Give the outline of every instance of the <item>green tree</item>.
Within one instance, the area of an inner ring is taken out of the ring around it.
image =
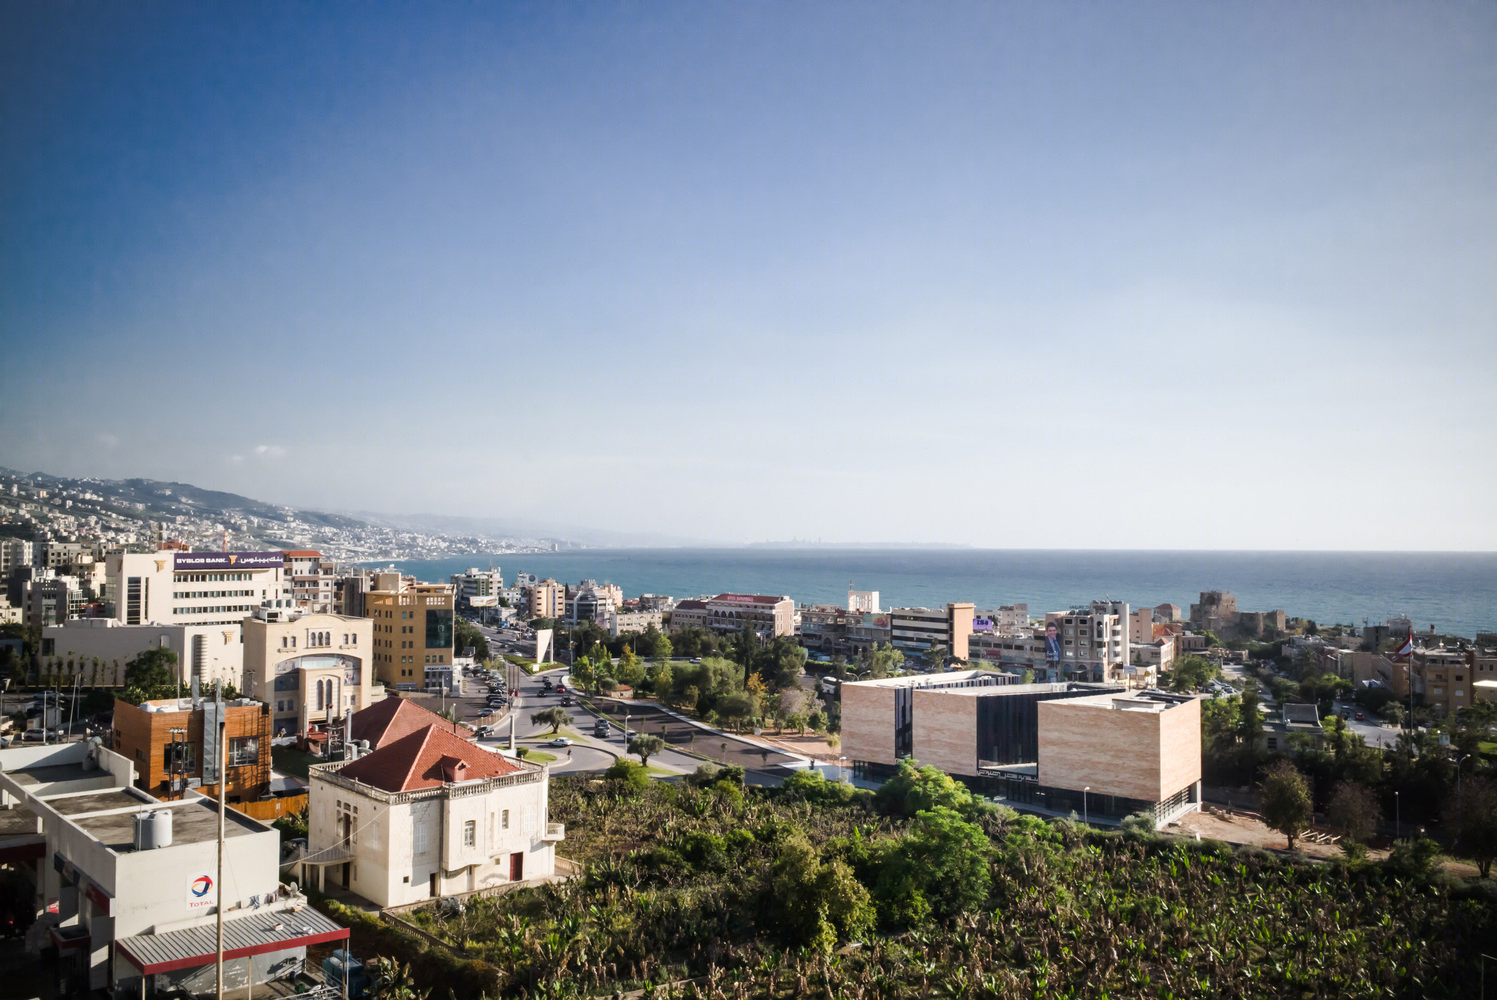
[[[922,767],[911,757],[900,761],[897,771],[875,792],[875,802],[882,812],[911,816],[930,809],[947,808],[966,813],[971,811],[974,802],[970,790],[957,782],[948,774],[930,766]]]
[[[533,725],[546,725],[551,726],[551,733],[556,734],[562,725],[570,725],[574,721],[572,716],[560,707],[551,707],[531,715],[531,721]]]
[[[889,644],[878,644],[866,653],[866,661],[857,672],[861,676],[866,669],[868,679],[881,679],[896,675],[902,671],[904,663],[904,654]]]
[[[1174,660],[1169,677],[1170,690],[1185,692],[1199,690],[1209,681],[1220,674],[1220,669],[1215,663],[1203,657],[1191,654],[1187,654]]]
[[[623,786],[638,791],[648,788],[650,779],[644,766],[629,760],[620,758],[603,773],[604,780],[619,782]]]
[[[1497,856],[1497,785],[1486,779],[1478,777],[1462,778],[1457,794],[1450,798],[1444,811],[1447,827],[1454,833],[1457,847],[1476,862],[1482,879],[1488,877],[1493,861]]]
[[[886,890],[912,889],[924,899],[932,916],[939,920],[946,920],[985,908],[991,884],[990,861],[992,845],[980,827],[964,820],[957,811],[940,805],[917,813],[908,836],[902,841],[889,862],[888,878],[880,878]]]
[[[933,641],[923,655],[927,668],[932,671],[940,671],[944,670],[948,656],[948,651],[946,645]]]
[[[1286,835],[1289,850],[1293,850],[1295,839],[1309,827],[1312,816],[1312,801],[1309,786],[1304,776],[1288,760],[1277,760],[1267,768],[1259,785],[1260,797],[1260,811],[1269,826]]]
[[[1329,801],[1326,811],[1330,825],[1341,833],[1344,839],[1365,845],[1375,833],[1381,820],[1381,812],[1375,795],[1365,786],[1350,780],[1337,785]]]
[[[660,736],[650,735],[640,735],[630,740],[627,747],[628,752],[639,756],[642,765],[647,765],[649,757],[656,755],[665,749],[665,742]]]
[[[144,701],[177,697],[179,689],[179,681],[176,674],[177,657],[175,652],[166,647],[153,647],[140,653],[126,664],[125,687],[121,697],[127,702],[138,705]]]
[[[454,617],[454,646],[459,654],[468,647],[472,647],[475,651],[474,656],[479,661],[487,660],[491,656],[487,640],[482,631],[466,619],[461,617]]]
[[[614,675],[620,682],[633,688],[638,687],[645,677],[645,669],[642,662],[629,645],[625,644],[618,662],[614,670]]]

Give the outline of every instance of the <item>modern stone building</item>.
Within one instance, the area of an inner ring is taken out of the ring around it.
[[[1157,692],[1130,692],[1115,686],[1077,683],[1007,684],[1007,676],[983,671],[961,672],[846,683],[842,685],[842,748],[859,775],[875,779],[890,775],[900,760],[911,757],[960,778],[979,792],[1002,799],[1014,807],[1114,821],[1145,810],[1161,824],[1200,806],[1200,704],[1196,699]]]

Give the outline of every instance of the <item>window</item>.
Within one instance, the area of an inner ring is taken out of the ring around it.
[[[507,809],[501,811],[501,829],[509,829],[510,821],[510,811]]]
[[[259,742],[257,737],[229,738],[229,766],[246,766],[258,763],[259,757]]]
[[[464,822],[463,835],[463,843],[465,847],[472,847],[476,846],[476,822],[472,820]]]

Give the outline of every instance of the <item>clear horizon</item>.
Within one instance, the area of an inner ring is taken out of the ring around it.
[[[740,5],[384,7],[289,2],[266,7],[8,5],[0,9],[0,297],[7,302],[0,393],[0,465],[66,476],[175,480],[311,510],[422,511],[737,547],[808,535],[839,545],[905,544],[1072,551],[1489,552],[1497,550],[1497,344],[1496,6],[1406,5],[910,5]]]

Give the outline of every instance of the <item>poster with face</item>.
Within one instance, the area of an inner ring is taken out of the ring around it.
[[[1047,621],[1045,629],[1045,658],[1047,662],[1056,662],[1062,659],[1061,646],[1058,623],[1054,621]]]

